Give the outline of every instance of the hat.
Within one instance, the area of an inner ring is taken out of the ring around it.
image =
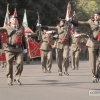
[[[97,11],[94,13],[100,15],[100,11]]]
[[[10,18],[17,18],[17,16],[11,15]]]

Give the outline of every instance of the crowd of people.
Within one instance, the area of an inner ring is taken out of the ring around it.
[[[51,73],[52,67],[52,58],[56,59],[57,64],[58,68],[58,72],[57,70],[59,76],[66,75],[71,75],[68,73],[69,61],[69,55],[71,58],[71,66],[73,70],[77,69],[78,71],[79,65],[79,59],[82,60],[87,60],[89,59],[92,75],[92,78],[93,82],[97,82],[99,77],[100,77],[100,72],[96,70],[96,58],[98,58],[99,65],[100,63],[100,12],[95,12],[94,17],[94,19],[89,19],[89,21],[83,21],[69,20],[68,19],[67,24],[65,19],[61,19],[58,25],[56,26],[47,26],[39,25],[40,28],[41,26],[41,41],[42,41],[40,49],[41,55],[41,61],[42,69],[44,73]],[[17,16],[11,15],[10,18],[10,25],[5,27],[0,27],[0,32],[6,32],[7,38],[7,43],[4,48],[5,53],[6,57],[6,66],[7,70],[6,71],[7,82],[10,87],[13,83],[13,81],[17,83],[18,85],[22,85],[21,84],[20,80],[19,80],[23,70],[23,45],[22,45],[25,41],[24,27],[19,25],[16,27],[16,22],[18,21]],[[90,28],[90,32],[89,35],[82,33],[76,28],[73,32],[69,32],[69,24],[73,24],[75,27],[82,26],[86,26]],[[16,66],[15,75],[13,79],[13,61],[14,57],[16,61]],[[38,33],[39,32],[31,34],[34,36],[39,36]],[[70,50],[70,55],[69,53]],[[88,52],[87,50],[88,48]]]

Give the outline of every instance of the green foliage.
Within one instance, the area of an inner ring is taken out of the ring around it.
[[[77,19],[80,20],[85,21],[90,20],[88,19],[95,17],[93,16],[95,11],[100,10],[100,6],[99,3],[100,5],[100,0],[76,0],[75,4],[76,6],[76,11]],[[79,27],[82,32],[88,33],[88,30],[85,26],[84,28],[82,27],[83,28]]]
[[[60,18],[65,18],[67,5],[69,1],[70,1],[72,9],[72,11],[76,11],[77,19],[78,20],[84,20],[84,21],[89,19],[89,18],[93,17],[93,15],[94,11],[99,9],[100,11],[100,5],[99,7],[100,1],[100,0],[0,0],[0,26],[3,26],[5,14],[6,14],[6,9],[7,3],[9,3],[9,7],[10,15],[12,15],[14,11],[14,8],[18,9],[17,10],[18,15],[19,19],[19,22],[22,23],[24,13],[24,9],[26,9],[27,16],[28,20],[28,24],[30,28],[32,28],[35,32],[36,26],[35,28],[37,21],[37,12],[41,13],[40,14],[40,18],[41,24],[46,25],[56,25],[58,22]],[[81,28],[79,28],[83,31],[88,29],[82,29]]]

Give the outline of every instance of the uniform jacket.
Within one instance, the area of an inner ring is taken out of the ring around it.
[[[66,34],[67,30],[66,32],[66,26],[64,27],[58,27],[60,26],[55,27],[55,28],[57,32],[58,38],[55,42],[54,46],[56,47],[54,48],[63,49],[63,47],[67,49],[69,44],[67,42],[69,41],[65,42],[62,42],[62,38],[64,38]]]
[[[52,50],[51,45],[50,44],[51,42],[53,45],[54,40],[53,42],[53,34],[51,33],[52,34],[48,34],[48,35],[50,39],[50,43],[49,43],[48,39],[47,38],[43,32],[41,33],[42,35],[42,43],[40,49],[43,50],[48,51]],[[46,34],[47,34],[47,33],[46,32]]]
[[[72,51],[76,51],[79,47],[80,49],[80,43],[81,39],[80,35],[79,37],[74,37],[74,34],[72,34],[71,37],[72,38],[71,49]]]
[[[90,31],[90,37],[87,42],[86,46],[97,49],[98,48],[100,48],[100,41],[97,41],[98,33],[100,32],[100,28],[96,28],[98,29],[95,28],[99,26],[99,25],[98,21],[96,21],[91,19],[87,21],[78,21],[79,26],[80,25],[84,25],[89,27]],[[94,31],[92,30],[97,29]]]
[[[7,26],[5,27],[0,27],[0,32],[6,32],[7,36],[7,43],[4,48],[5,51],[16,52],[22,52],[23,48],[21,47],[23,46],[18,43],[16,43],[16,39],[17,37],[22,35],[23,33],[23,27],[21,26],[20,25],[17,29],[12,26]],[[23,35],[21,39],[20,37],[20,42],[24,42],[24,37]]]

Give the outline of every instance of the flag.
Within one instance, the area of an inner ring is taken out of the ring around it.
[[[13,14],[14,17],[15,15],[16,19],[18,17],[16,7]],[[16,25],[19,25],[18,18],[16,21]]]
[[[72,20],[76,20],[76,15],[75,10],[72,15]],[[71,26],[71,30],[74,32],[76,28],[72,23]]]
[[[27,18],[26,11],[25,9],[24,14],[23,20],[22,24],[25,30],[25,33],[33,33],[33,31],[28,27],[28,23]]]
[[[17,14],[16,8],[15,7],[14,14],[12,14],[16,17],[18,17]]]
[[[68,21],[70,17],[71,7],[71,6],[70,2],[68,2],[66,14],[65,19],[66,20]]]
[[[28,23],[26,13],[26,9],[24,12],[23,23],[22,23],[25,29],[29,28],[28,27]]]
[[[9,10],[9,4],[7,4],[7,9],[5,18],[4,23],[4,27],[7,26],[11,25],[10,24],[9,13],[10,15]]]
[[[72,19],[75,20],[76,20],[76,12],[74,11],[72,15]]]

